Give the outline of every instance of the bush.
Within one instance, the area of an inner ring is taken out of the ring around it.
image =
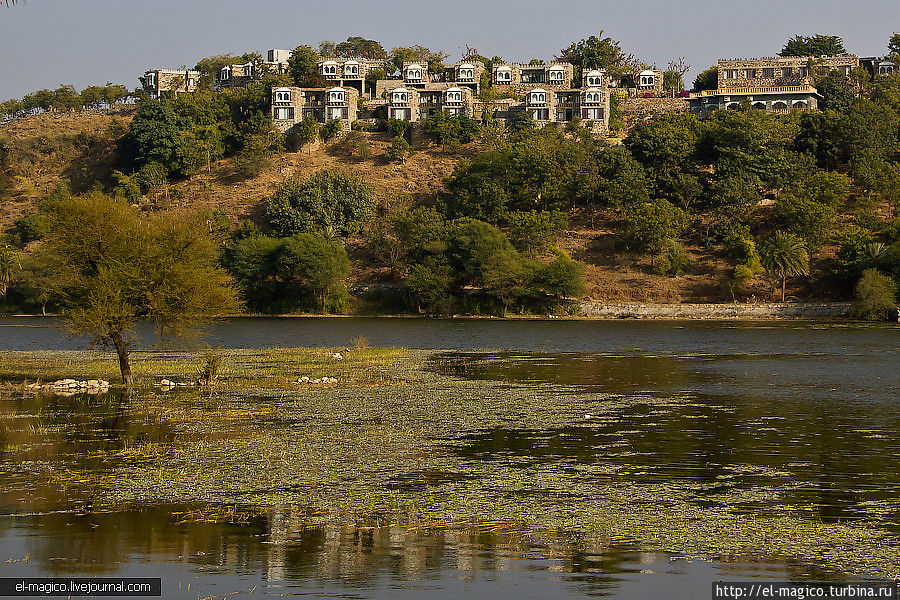
[[[271,165],[272,160],[263,154],[251,153],[243,152],[234,158],[233,163],[234,172],[236,176],[242,179],[251,179],[258,176]]]
[[[630,205],[626,210],[627,231],[632,245],[636,248],[653,252],[659,252],[680,235],[687,225],[687,214],[666,200],[657,199]]]
[[[857,318],[867,320],[885,320],[891,317],[896,310],[897,285],[891,278],[884,275],[875,269],[869,269],[864,272],[855,289],[852,315]]]
[[[374,211],[374,198],[372,188],[359,176],[324,169],[308,178],[293,177],[284,181],[267,204],[266,218],[273,230],[280,236],[288,236],[302,232],[320,232],[330,229],[342,235],[352,234],[368,221]]]
[[[326,122],[320,129],[320,135],[324,141],[329,141],[337,137],[343,130],[343,125],[341,119],[334,119]]]
[[[372,153],[372,147],[367,137],[360,131],[351,131],[339,142],[334,145],[334,149],[339,152],[358,161],[363,161],[369,159]]]
[[[388,119],[384,122],[384,126],[387,132],[393,137],[404,137],[411,124],[409,121],[394,119]]]
[[[774,215],[783,228],[796,233],[801,236],[810,248],[816,248],[824,241],[835,218],[835,211],[829,204],[823,203],[804,197],[799,197],[789,193],[781,194],[774,206]]]
[[[654,261],[656,270],[658,274],[666,276],[675,277],[683,275],[688,267],[691,263],[690,257],[681,243],[672,240],[664,251],[657,256]]]
[[[403,138],[398,136],[393,138],[390,146],[387,150],[385,156],[390,161],[399,162],[404,163],[412,153],[411,145]]]
[[[557,235],[568,226],[568,217],[566,213],[559,211],[514,211],[507,214],[506,219],[508,226],[510,240],[517,249],[526,253],[536,253],[547,249],[555,245]]]

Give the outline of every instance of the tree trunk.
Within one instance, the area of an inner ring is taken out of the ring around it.
[[[783,304],[785,301],[785,295],[786,279],[786,275],[783,275],[782,280],[782,296],[781,300]]]
[[[127,346],[120,332],[111,332],[110,336],[116,348],[123,382],[128,389],[133,385],[133,379],[128,356]]]

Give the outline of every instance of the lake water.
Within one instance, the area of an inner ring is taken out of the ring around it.
[[[526,419],[457,432],[432,441],[449,459],[468,466],[475,486],[493,464],[530,474],[552,473],[589,486],[678,486],[681,502],[702,509],[727,510],[739,515],[797,518],[822,523],[868,522],[891,538],[900,534],[900,365],[896,326],[851,326],[846,324],[378,319],[336,318],[332,319],[233,319],[213,327],[205,343],[221,347],[342,346],[361,335],[372,345],[449,350],[432,356],[428,368],[453,377],[523,386],[554,398],[585,397],[583,415],[560,424],[537,425]],[[489,597],[546,598],[709,598],[712,580],[836,580],[857,575],[776,554],[734,555],[703,561],[689,554],[659,551],[641,540],[605,539],[576,531],[520,530],[515,523],[423,529],[396,527],[295,527],[295,506],[261,508],[151,502],[95,511],[90,496],[70,492],[91,483],[66,480],[53,466],[77,466],[83,477],[117,472],[145,456],[135,456],[132,448],[166,444],[184,434],[179,425],[143,412],[123,412],[113,403],[80,396],[47,400],[4,391],[0,403],[0,577],[73,576],[162,576],[164,598],[250,597],[431,598]],[[0,319],[0,350],[81,349],[83,343],[61,334],[50,319]],[[289,434],[291,422],[270,424]],[[146,330],[136,346],[149,343]]]

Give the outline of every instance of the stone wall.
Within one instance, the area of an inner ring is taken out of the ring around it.
[[[580,316],[594,318],[620,319],[625,318],[652,319],[706,319],[713,320],[726,319],[745,320],[760,319],[827,319],[847,317],[851,303],[827,303],[815,304],[793,303],[743,304],[666,304],[616,303],[583,302],[580,306]]]
[[[687,99],[683,98],[627,98],[620,101],[620,108],[624,116],[629,120],[640,120],[658,114],[683,114],[689,112],[689,105]]]

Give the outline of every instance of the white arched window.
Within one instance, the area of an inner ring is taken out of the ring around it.
[[[546,103],[546,92],[543,90],[537,89],[539,90],[534,90],[530,93],[529,97],[532,104],[542,104]]]
[[[337,64],[333,62],[327,62],[323,64],[323,75],[330,76],[337,76]]]
[[[592,104],[601,103],[601,93],[597,91],[587,91],[585,94],[585,103]]]
[[[343,103],[345,100],[345,93],[343,89],[336,88],[329,91],[328,99],[330,103]]]
[[[458,89],[452,88],[446,91],[446,102],[451,103],[457,103],[462,102],[462,91]]]
[[[394,90],[392,93],[392,103],[398,104],[403,103],[408,103],[408,94],[407,90],[399,89],[401,90]]]
[[[498,83],[507,83],[511,82],[511,70],[508,68],[499,68],[496,74],[496,78]]]
[[[220,80],[229,80],[231,71],[230,67],[224,67],[220,72]]]
[[[644,86],[653,86],[655,80],[654,76],[641,76],[641,85]]]
[[[353,62],[349,62],[344,64],[344,76],[357,76],[359,73],[359,67],[358,63]]]
[[[422,69],[420,65],[415,64],[407,67],[406,74],[407,79],[411,81],[420,81],[422,78]]]
[[[274,93],[274,100],[276,103],[291,102],[291,90],[287,89],[276,89]]]
[[[461,80],[466,80],[466,81],[474,79],[474,67],[468,64],[464,64],[459,67],[458,72],[458,79]]]
[[[549,71],[549,80],[554,83],[562,83],[564,80],[564,70],[554,69]]]

